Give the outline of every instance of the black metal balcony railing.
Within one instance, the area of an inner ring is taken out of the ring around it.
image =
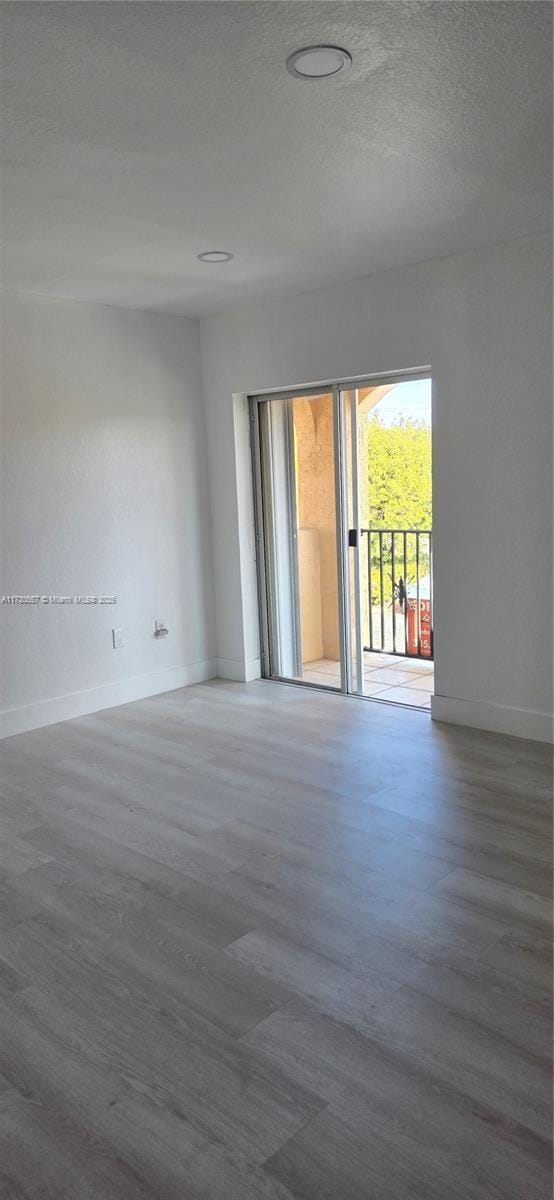
[[[367,574],[368,603],[364,650],[418,658],[433,659],[432,535],[432,530],[382,529],[361,529],[362,575]]]

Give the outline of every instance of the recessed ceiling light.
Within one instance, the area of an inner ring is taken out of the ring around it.
[[[202,262],[216,264],[231,261],[234,257],[232,253],[221,250],[214,250],[203,252],[197,255],[198,260]]]
[[[293,76],[304,79],[317,79],[334,75],[352,64],[352,58],[348,51],[336,46],[328,45],[314,45],[297,50],[290,55],[286,62],[287,69]]]

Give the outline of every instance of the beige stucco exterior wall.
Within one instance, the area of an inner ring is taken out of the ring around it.
[[[332,394],[324,393],[318,396],[296,397],[293,402],[297,489],[298,556],[302,645],[303,663],[325,658],[338,660],[340,656],[335,501],[335,481]],[[359,412],[368,412],[394,385],[376,387],[360,389],[358,393]],[[368,488],[360,487],[361,526],[367,525],[369,506]],[[368,479],[367,447],[363,444],[360,448],[360,481]],[[367,578],[362,577],[362,620],[367,619]],[[346,438],[347,463],[350,455],[350,427],[347,421]],[[365,568],[362,554],[362,573]]]
[[[322,657],[339,659],[337,556],[336,537],[332,395],[328,393],[320,396],[295,398],[293,405],[297,485],[297,505],[302,652],[304,663]]]

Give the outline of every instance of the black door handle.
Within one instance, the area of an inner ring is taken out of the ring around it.
[[[357,528],[353,528],[348,530],[348,543],[349,547],[353,548],[357,548],[358,544],[358,532]]]

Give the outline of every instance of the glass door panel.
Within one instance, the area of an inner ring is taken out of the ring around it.
[[[267,618],[267,658],[265,674],[338,689],[342,686],[341,652],[342,640],[342,598],[339,594],[337,451],[338,412],[336,395],[331,391],[270,398],[257,401],[259,437],[259,488],[262,513],[264,572]]]
[[[340,389],[340,401],[343,473],[343,508],[347,528],[343,538],[345,565],[346,674],[348,691],[377,699],[429,709],[433,683],[432,497],[431,488],[431,379],[423,376]]]

